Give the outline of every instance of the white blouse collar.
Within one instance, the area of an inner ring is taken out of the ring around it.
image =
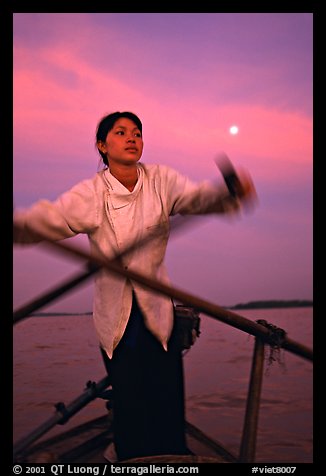
[[[106,169],[103,174],[104,179],[108,186],[110,196],[112,205],[114,209],[122,208],[128,205],[135,200],[142,186],[143,180],[143,172],[142,167],[137,165],[138,179],[133,191],[129,191],[125,186],[110,173],[109,169]]]

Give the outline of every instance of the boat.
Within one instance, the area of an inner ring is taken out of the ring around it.
[[[83,464],[118,463],[114,448],[114,436],[112,428],[112,413],[109,411],[101,416],[76,426],[69,430],[33,445],[16,456],[14,460],[14,464],[38,464],[42,463],[65,464]],[[186,438],[189,451],[189,455],[159,455],[135,458],[124,461],[130,463],[204,463],[237,463],[237,458],[220,444],[203,433],[198,428],[187,422],[186,427]],[[119,464],[124,462],[119,460]]]
[[[75,463],[85,463],[89,464],[110,462],[118,463],[114,445],[112,390],[107,376],[98,382],[87,381],[84,392],[67,405],[60,401],[55,406],[55,412],[53,416],[14,445],[14,463],[18,464],[25,463],[33,464],[40,463],[52,463],[56,464]],[[236,456],[229,451],[220,443],[204,434],[201,430],[189,422],[185,422],[185,431],[188,454],[184,455],[158,455],[129,459],[127,463],[137,463],[141,462],[162,463],[199,462],[219,463],[236,462]],[[182,351],[186,352],[191,348],[200,333],[200,318],[196,310],[176,304],[176,317],[178,321],[178,329]],[[105,401],[106,412],[101,416],[87,421],[57,435],[34,444],[39,439],[56,425],[63,425],[87,405],[96,399],[101,399]]]
[[[14,444],[13,459],[16,464],[27,463],[85,463],[89,464],[110,462],[120,464],[155,463],[253,463],[255,459],[256,440],[264,360],[265,346],[269,346],[271,350],[282,348],[304,359],[313,360],[313,350],[289,338],[285,331],[263,320],[252,321],[234,312],[170,286],[146,277],[134,271],[122,267],[116,259],[109,261],[91,256],[88,252],[62,242],[46,242],[52,249],[86,261],[86,269],[81,273],[16,310],[13,317],[14,324],[29,317],[36,310],[72,289],[94,274],[102,267],[136,281],[153,290],[164,294],[179,303],[179,310],[186,323],[189,316],[196,317],[190,331],[199,334],[198,317],[201,312],[228,325],[235,327],[255,337],[250,378],[248,388],[246,408],[239,454],[234,454],[217,441],[204,434],[201,430],[187,421],[185,430],[189,455],[157,455],[131,459],[117,462],[114,449],[114,434],[112,426],[113,417],[111,401],[112,395],[107,376],[98,382],[88,381],[82,394],[69,404],[57,403],[54,415],[42,425]],[[81,409],[98,397],[106,401],[106,410],[102,416],[79,425],[54,437],[40,440],[55,424],[63,425]],[[192,346],[191,338],[183,345]]]

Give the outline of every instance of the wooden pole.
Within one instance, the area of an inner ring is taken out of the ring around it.
[[[118,260],[108,260],[98,256],[94,256],[84,250],[63,242],[53,241],[42,241],[44,245],[63,253],[90,262],[99,267],[104,268],[116,274],[121,275],[131,280],[139,283],[155,292],[163,294],[170,297],[175,300],[195,308],[198,312],[202,312],[213,318],[260,338],[269,343],[273,337],[272,332],[264,326],[235,313],[195,296],[157,280],[130,269],[126,269]],[[313,359],[313,351],[308,347],[294,341],[285,336],[281,344],[281,347],[295,354],[312,361]]]
[[[239,459],[238,463],[253,463],[255,456],[258,421],[263,374],[264,360],[264,343],[260,338],[256,337],[255,342],[250,379],[247,398],[246,410],[241,443]]]
[[[61,296],[63,294],[69,291],[73,288],[82,283],[86,280],[96,272],[98,271],[99,267],[88,267],[88,269],[76,275],[63,283],[59,286],[45,293],[33,300],[17,309],[13,314],[13,321],[14,325],[27,317],[38,309]]]
[[[163,294],[194,308],[199,312],[205,313],[209,316],[269,342],[271,336],[271,332],[263,326],[230,311],[164,283],[122,266],[121,262],[121,258],[132,250],[137,247],[137,243],[132,245],[118,256],[115,259],[109,260],[103,257],[95,256],[79,248],[70,245],[61,241],[50,241],[43,234],[35,233],[40,243],[72,257],[83,259],[94,266],[96,271],[100,268],[104,268],[112,272],[123,276],[132,281],[136,281],[155,292]],[[293,353],[309,360],[313,360],[313,353],[311,349],[286,337],[281,344],[283,348]],[[16,322],[26,317],[26,309],[13,314]],[[147,235],[140,244],[141,245],[152,239],[152,235]],[[19,233],[19,227],[14,223],[14,230]],[[176,225],[184,225],[183,221],[179,220]],[[44,302],[44,295],[41,299],[41,306]],[[28,304],[32,307],[33,303]]]
[[[73,401],[67,405],[67,407],[61,404],[61,409],[59,403],[57,406],[57,410],[55,414],[27,436],[21,439],[14,445],[13,452],[14,458],[25,451],[31,444],[56,425],[65,423],[68,420],[85,406],[100,395],[109,385],[109,377],[107,376],[90,386],[79,396]]]

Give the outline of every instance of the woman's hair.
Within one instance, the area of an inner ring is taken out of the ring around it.
[[[105,142],[108,133],[114,126],[115,122],[119,119],[123,117],[127,118],[134,122],[142,134],[142,123],[138,116],[131,112],[126,111],[122,112],[117,111],[108,115],[104,116],[100,121],[97,127],[96,134],[96,145],[100,141]],[[98,151],[100,154],[105,165],[109,167],[107,156],[97,147]]]

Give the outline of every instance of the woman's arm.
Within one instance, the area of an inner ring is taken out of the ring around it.
[[[255,188],[249,174],[242,171],[238,176],[239,182],[236,196],[231,195],[224,183],[218,186],[208,181],[204,181],[199,183],[195,183],[171,168],[164,167],[163,172],[165,176],[166,194],[170,209],[170,214],[200,214],[219,213],[223,214],[240,212],[243,207],[253,206],[257,199]]]
[[[45,238],[52,241],[60,240],[66,238],[72,237],[79,233],[88,233],[98,226],[99,216],[98,198],[92,181],[88,180],[76,185],[70,190],[62,194],[58,199],[53,202],[46,200],[40,200],[27,209],[15,211],[13,220],[14,230],[14,243],[35,243],[41,241]]]

